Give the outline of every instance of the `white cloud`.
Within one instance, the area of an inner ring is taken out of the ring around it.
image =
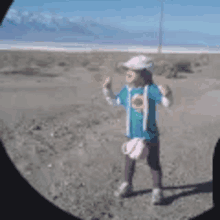
[[[6,18],[11,19],[17,20],[15,21],[19,23],[21,22],[21,19],[19,15],[18,14],[17,10],[13,9],[9,9],[8,13],[6,14]]]

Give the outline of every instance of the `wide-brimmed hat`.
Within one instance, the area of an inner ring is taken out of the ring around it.
[[[154,67],[154,63],[151,57],[140,55],[141,56],[136,56],[127,61],[128,62],[122,63],[122,66],[126,68],[126,69],[137,70],[147,69],[149,72],[153,73]]]

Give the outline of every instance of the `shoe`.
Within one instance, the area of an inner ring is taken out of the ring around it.
[[[163,194],[162,189],[156,188],[154,190],[153,188],[152,197],[152,204],[155,205],[160,205],[162,202],[163,198]]]
[[[123,198],[128,196],[132,194],[133,190],[133,186],[131,184],[130,186],[128,182],[123,182],[120,186],[118,190],[114,192],[115,197],[119,198]]]

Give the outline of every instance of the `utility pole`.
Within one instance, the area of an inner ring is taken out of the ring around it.
[[[162,28],[163,14],[164,8],[163,1],[165,0],[157,0],[161,2],[161,14],[160,18],[159,33],[159,40],[158,53],[162,53]]]

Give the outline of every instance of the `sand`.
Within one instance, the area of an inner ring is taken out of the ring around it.
[[[189,219],[204,212],[213,207],[212,198],[212,157],[214,148],[219,136],[220,84],[218,54],[208,54],[209,64],[193,68],[193,73],[179,72],[178,75],[183,77],[167,79],[163,75],[154,77],[155,82],[159,84],[168,84],[172,89],[175,99],[174,105],[167,111],[161,106],[159,110],[159,127],[161,134],[161,158],[164,175],[163,179],[165,199],[163,206],[151,207],[151,197],[152,181],[150,171],[143,161],[138,161],[138,168],[134,178],[135,195],[119,202],[113,195],[113,191],[118,187],[123,175],[123,156],[120,148],[125,139],[123,135],[125,131],[125,113],[122,107],[115,108],[109,107],[102,96],[101,85],[107,75],[111,75],[113,79],[113,88],[115,92],[119,91],[124,82],[124,75],[114,69],[118,61],[123,62],[133,55],[132,53],[110,52],[76,53],[32,51],[0,51],[0,76],[1,92],[0,117],[14,136],[16,145],[10,144],[10,140],[4,139],[6,150],[16,167],[34,188],[60,208],[84,219],[124,219],[128,220],[139,219]],[[165,54],[162,59],[173,60],[192,60],[200,55],[192,54]]]

